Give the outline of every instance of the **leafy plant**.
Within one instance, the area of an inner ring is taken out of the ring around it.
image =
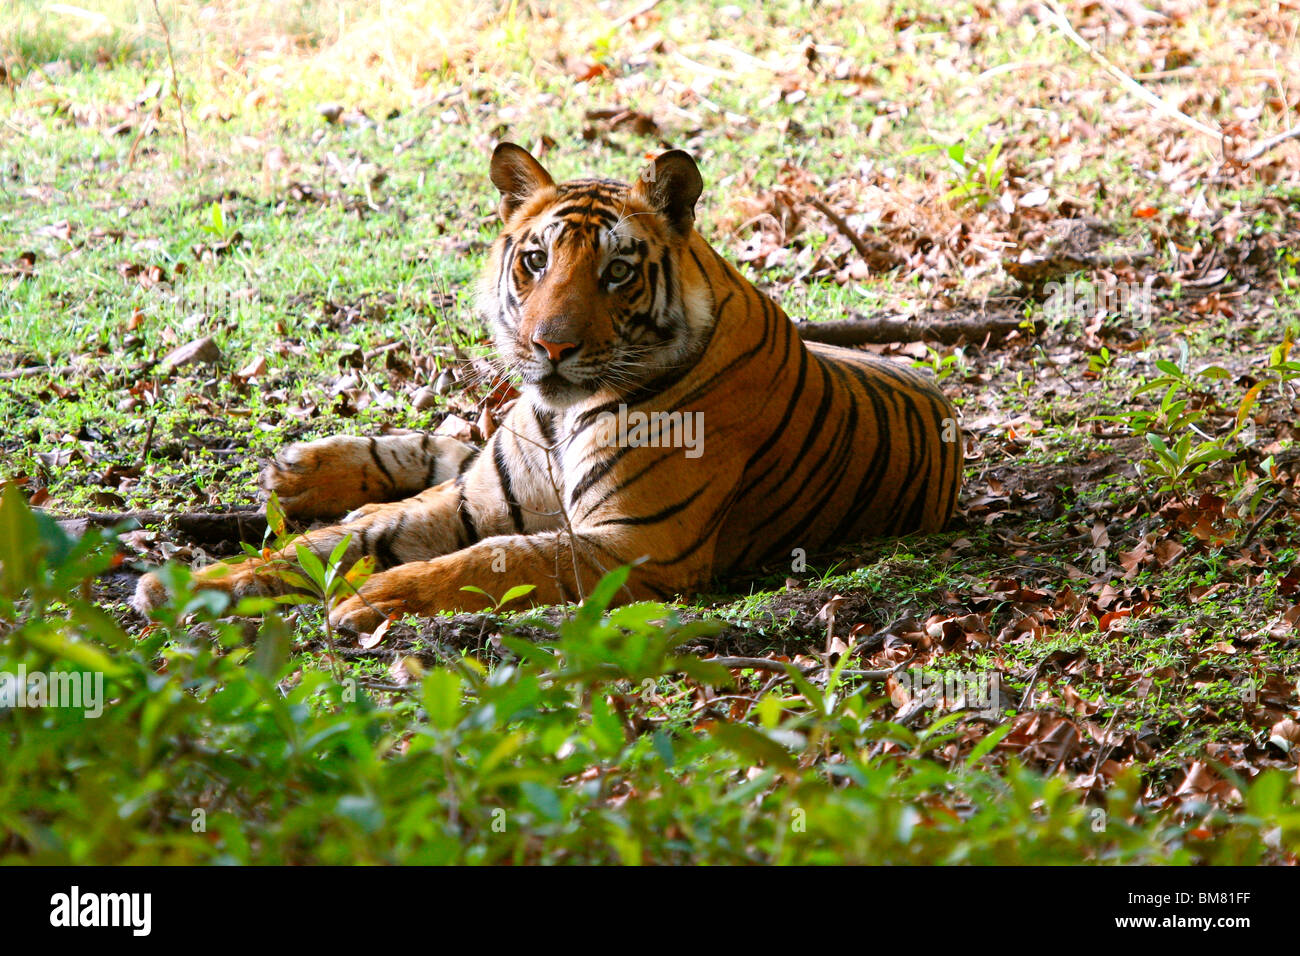
[[[525,596],[535,590],[535,585],[517,585],[508,589],[498,601],[490,593],[478,587],[470,585],[461,588],[461,590],[477,594],[487,599],[490,603],[490,607],[495,611],[499,612],[506,605]]]
[[[999,163],[1004,140],[1000,138],[981,156],[974,155],[968,148],[969,138],[946,146],[940,143],[927,144],[909,151],[903,155],[915,155],[941,151],[947,161],[949,170],[956,178],[956,184],[945,193],[944,198],[950,201],[955,200],[961,203],[969,202],[981,208],[1000,197],[1005,170]]]
[[[879,718],[879,692],[851,677],[845,653],[823,684],[791,666],[787,693],[769,687],[746,715],[727,720],[708,702],[734,683],[731,672],[680,648],[717,632],[716,621],[682,621],[674,609],[651,603],[609,608],[629,569],[608,574],[547,642],[525,640],[499,621],[506,658],[490,668],[472,656],[452,656],[401,693],[373,693],[355,676],[337,677],[290,658],[290,627],[266,602],[242,601],[236,612],[267,611],[250,647],[221,594],[190,590],[180,569],[169,572],[177,598],[138,639],[86,598],[91,579],[118,561],[111,532],[94,532],[74,543],[9,487],[0,503],[0,673],[70,670],[103,675],[106,705],[97,719],[73,707],[0,707],[0,862],[55,863],[773,863],[1259,862],[1272,847],[1300,841],[1300,806],[1280,771],[1239,783],[1246,807],[1238,816],[1215,811],[1187,825],[1146,805],[1136,769],[1120,776],[1100,807],[1083,802],[1060,777],[1046,778],[1012,762],[992,766],[1000,734],[995,731],[954,765],[938,755],[952,740],[950,717],[919,730]],[[306,580],[329,594],[339,563],[299,558]]]
[[[1222,434],[1210,435],[1201,426],[1206,424],[1210,409],[1216,404],[1215,385],[1231,378],[1231,373],[1221,366],[1210,364],[1189,372],[1189,351],[1184,341],[1177,363],[1163,358],[1154,362],[1159,375],[1138,385],[1132,392],[1134,397],[1163,390],[1158,404],[1116,414],[1095,416],[1091,420],[1123,422],[1136,434],[1145,438],[1155,456],[1140,462],[1141,471],[1158,482],[1157,492],[1172,493],[1186,503],[1198,478],[1212,464],[1234,457],[1238,450],[1239,438],[1246,427],[1262,386],[1258,383],[1247,389],[1238,403],[1231,428]]]
[[[937,381],[943,381],[955,372],[964,376],[966,372],[966,364],[964,352],[961,348],[955,348],[945,356],[931,346],[926,346],[928,356],[924,359],[918,359],[913,362],[913,367],[929,369],[934,375]]]

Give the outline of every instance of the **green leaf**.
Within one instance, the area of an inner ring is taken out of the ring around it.
[[[964,763],[967,768],[973,768],[978,761],[989,753],[1010,733],[1014,726],[1009,720],[987,734],[972,750]]]
[[[769,691],[759,700],[756,709],[761,725],[764,729],[771,729],[778,726],[785,707],[785,700],[773,692]]]
[[[613,756],[622,750],[626,742],[626,737],[621,719],[608,702],[604,694],[596,692],[591,701],[591,721],[589,729],[589,735],[603,754]]]
[[[654,748],[667,767],[672,768],[675,762],[675,754],[671,738],[662,729],[653,734],[652,741]]]
[[[343,536],[331,552],[326,566],[332,569],[340,565],[353,536],[349,533]]]
[[[789,751],[766,734],[746,724],[720,722],[713,727],[713,737],[728,748],[745,757],[773,765],[785,770],[792,771],[797,768],[797,761]]]
[[[572,622],[580,629],[589,628],[597,623],[602,615],[608,608],[614,597],[626,582],[631,570],[630,566],[625,565],[611,571],[603,577],[576,612]]]
[[[461,714],[462,677],[455,672],[444,668],[438,668],[431,671],[423,680],[423,703],[431,724],[438,729],[449,730],[459,722]]]
[[[24,495],[16,483],[11,482],[5,486],[3,496],[0,500],[0,564],[4,565],[2,582],[5,594],[16,597],[33,581],[37,569],[32,559],[39,541],[38,526]]]
[[[277,538],[284,536],[286,529],[286,515],[277,494],[273,490],[269,495],[265,507],[265,511],[268,528]]]
[[[298,573],[287,568],[267,567],[261,572],[273,576],[309,595],[320,590],[319,586],[309,581]]]
[[[260,626],[252,662],[253,670],[268,680],[274,682],[280,678],[287,666],[289,658],[291,639],[289,628],[278,614],[273,613],[266,616]]]
[[[545,668],[551,668],[555,666],[557,661],[557,655],[552,651],[542,646],[521,638],[505,635],[501,635],[501,643],[522,660],[536,663]]]
[[[477,768],[480,777],[485,777],[504,761],[522,748],[528,737],[523,731],[516,730],[500,739],[482,760]]]
[[[86,642],[74,639],[60,632],[39,628],[31,628],[24,631],[24,639],[29,643],[52,655],[80,666],[112,676],[120,674],[123,668],[100,648]]]
[[[517,585],[509,589],[502,597],[500,601],[496,606],[500,608],[517,599],[521,598],[535,590],[537,586],[530,584]]]
[[[309,577],[317,586],[319,590],[324,590],[325,584],[325,569],[319,557],[308,547],[300,544],[295,548],[299,564]]]

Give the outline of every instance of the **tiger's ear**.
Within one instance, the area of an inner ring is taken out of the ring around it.
[[[703,189],[703,180],[694,160],[687,152],[674,149],[662,154],[642,170],[632,191],[664,218],[675,233],[685,236],[694,224],[694,207]]]
[[[503,221],[508,221],[514,211],[539,189],[555,185],[552,177],[528,151],[513,143],[502,142],[495,148],[490,165],[490,178],[501,194],[500,215]]]

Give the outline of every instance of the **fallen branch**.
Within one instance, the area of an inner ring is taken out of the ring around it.
[[[93,362],[84,362],[80,364],[56,366],[47,365],[22,366],[17,368],[0,371],[0,381],[9,381],[44,375],[54,379],[65,378],[76,375],[97,375],[101,376],[120,375],[145,375],[158,363],[155,359],[132,366],[114,366],[100,365]]]
[[[51,377],[62,377],[77,371],[75,366],[61,366],[57,367],[42,365],[40,366],[28,366],[15,369],[0,371],[0,380],[14,380],[48,373]]]
[[[248,506],[246,510],[217,513],[203,512],[181,512],[173,513],[153,511],[109,512],[64,517],[51,515],[64,532],[74,537],[82,537],[91,527],[100,528],[125,525],[129,531],[152,525],[166,528],[179,536],[199,544],[236,543],[243,541],[261,542],[267,527],[266,519],[257,506]]]
[[[811,196],[806,202],[815,208],[827,218],[841,235],[848,239],[865,262],[873,269],[880,271],[886,271],[903,265],[905,260],[895,249],[886,242],[875,237],[871,237],[871,242],[851,227],[846,220],[821,200]]]
[[[1299,125],[1258,144],[1242,155],[1242,162],[1250,162],[1287,141],[1294,139],[1300,139],[1300,125]]]
[[[1033,322],[1031,327],[1022,316],[989,316],[929,322],[910,320],[904,317],[884,317],[868,317],[812,323],[806,322],[797,325],[801,339],[805,341],[844,346],[929,341],[950,344],[969,342],[1000,341],[1016,333],[1022,334],[1037,333],[1042,330],[1042,322]]]

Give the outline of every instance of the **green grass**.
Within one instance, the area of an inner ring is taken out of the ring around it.
[[[1230,363],[1235,378],[1215,394],[1227,413],[1298,315],[1292,191],[1246,173],[1207,194],[1244,212],[1243,237],[1279,236],[1273,273],[1248,288],[1249,317],[1201,314],[1166,288],[1149,327],[1110,317],[1100,330],[1111,358],[1092,379],[1083,322],[1053,320],[1040,341],[1076,354],[1057,371],[1030,345],[937,347],[925,354],[969,424],[993,415],[968,470],[967,513],[951,531],[925,539],[851,544],[798,573],[778,567],[657,615],[723,623],[724,636],[690,650],[813,659],[826,637],[815,611],[835,594],[852,600],[834,634],[871,633],[908,615],[939,633],[857,659],[850,670],[906,665],[998,673],[1016,703],[1034,685],[1034,707],[996,724],[935,714],[901,727],[885,681],[844,678],[839,694],[796,676],[739,667],[730,680],[638,652],[693,626],[638,623],[614,637],[599,607],[557,636],[553,616],[511,615],[416,622],[381,646],[396,657],[348,657],[356,700],[335,682],[317,608],[264,624],[253,638],[206,606],[147,631],[125,609],[122,577],[45,532],[43,557],[8,538],[3,561],[44,562],[42,573],[6,582],[0,619],[0,671],[83,660],[87,646],[107,655],[118,705],[101,724],[61,711],[1,713],[3,857],[48,862],[615,862],[1225,862],[1287,859],[1272,834],[1296,834],[1294,758],[1268,742],[1271,722],[1298,711],[1296,639],[1268,635],[1295,598],[1278,583],[1296,563],[1294,510],[1259,532],[1271,552],[1243,561],[1243,536],[1258,512],[1236,516],[1228,543],[1206,544],[1152,512],[1168,501],[1124,468],[1145,453],[1139,441],[1092,434],[1089,417],[1145,405],[1132,389],[1185,340],[1194,361]],[[1085,56],[1052,31],[983,17],[975,4],[810,8],[788,0],[737,22],[718,4],[666,0],[648,21],[621,28],[588,8],[537,20],[528,4],[393,34],[373,63],[348,53],[335,4],[247,5],[210,24],[197,4],[166,4],[186,117],[183,141],[161,32],[150,8],[106,3],[107,25],[43,15],[35,2],[16,0],[0,36],[10,90],[0,93],[0,266],[34,252],[31,276],[0,271],[0,370],[69,369],[0,381],[2,477],[44,495],[49,512],[213,510],[252,502],[258,462],[293,439],[435,425],[449,411],[471,417],[486,388],[468,373],[486,343],[470,294],[497,224],[485,160],[496,138],[555,143],[543,158],[556,175],[631,175],[664,142],[693,150],[707,177],[699,225],[724,256],[739,259],[778,189],[918,219],[918,230],[1001,243],[1024,234],[984,205],[943,198],[962,179],[933,147],[958,144],[976,161],[1001,143],[993,172],[1022,192],[1064,155],[1082,156],[1050,183],[1117,227],[1125,245],[1159,244],[1158,271],[1173,271],[1175,248],[1228,246],[1155,184],[1178,134],[1130,109],[1116,120],[1119,96]],[[781,265],[740,267],[799,319],[965,307],[1007,289],[987,254],[969,246],[944,266],[843,280],[805,270],[847,247],[817,212],[802,206]],[[1097,519],[1107,526],[1109,568],[1151,534],[1187,547],[1181,559],[1113,581],[1153,607],[1103,633],[1089,600],[1091,545],[1049,546],[1086,533]],[[1067,765],[999,735],[1033,712],[1078,718],[1085,749]],[[1292,455],[1285,389],[1265,392],[1263,438],[1234,461],[1258,469],[1266,441]],[[1204,760],[1240,789],[1242,805],[1176,792],[1186,768]],[[1215,9],[1199,27],[1227,38],[1196,52],[1207,66],[1232,61],[1241,15]],[[157,362],[173,348],[207,334],[221,349],[218,363],[165,372]],[[586,111],[611,104],[653,115],[659,136],[609,128]],[[1086,787],[1102,735],[1119,742],[1123,771]],[[421,412],[411,396],[451,366],[467,377]],[[973,615],[994,641],[950,641],[942,623]],[[1136,43],[1115,40],[1105,52],[1132,73],[1150,67]],[[563,663],[497,641],[514,633],[542,638]],[[998,636],[1029,613],[1045,618],[1032,641]],[[1227,466],[1199,478],[1201,491],[1233,490]],[[1022,414],[1044,426],[1009,441],[1004,423]],[[1075,469],[1108,455],[1115,467],[1082,481]],[[1046,602],[1007,594],[1006,580],[1048,593]],[[205,837],[188,829],[195,808],[215,821]],[[1204,173],[1211,150],[1192,139],[1187,153]],[[1224,90],[1224,112],[1258,93]],[[91,578],[99,612],[75,597]],[[1244,681],[1258,688],[1258,707],[1241,706]],[[1007,506],[977,504],[998,483]],[[1130,215],[1148,202],[1163,211],[1154,221]],[[606,64],[611,75],[579,79],[589,64]],[[319,108],[332,101],[346,110],[335,124]],[[261,358],[266,366],[250,383],[238,374]],[[195,254],[238,236],[221,256]],[[1050,545],[1017,552],[1008,538]],[[555,667],[590,667],[559,682]],[[1100,708],[1080,716],[1073,695]]]

